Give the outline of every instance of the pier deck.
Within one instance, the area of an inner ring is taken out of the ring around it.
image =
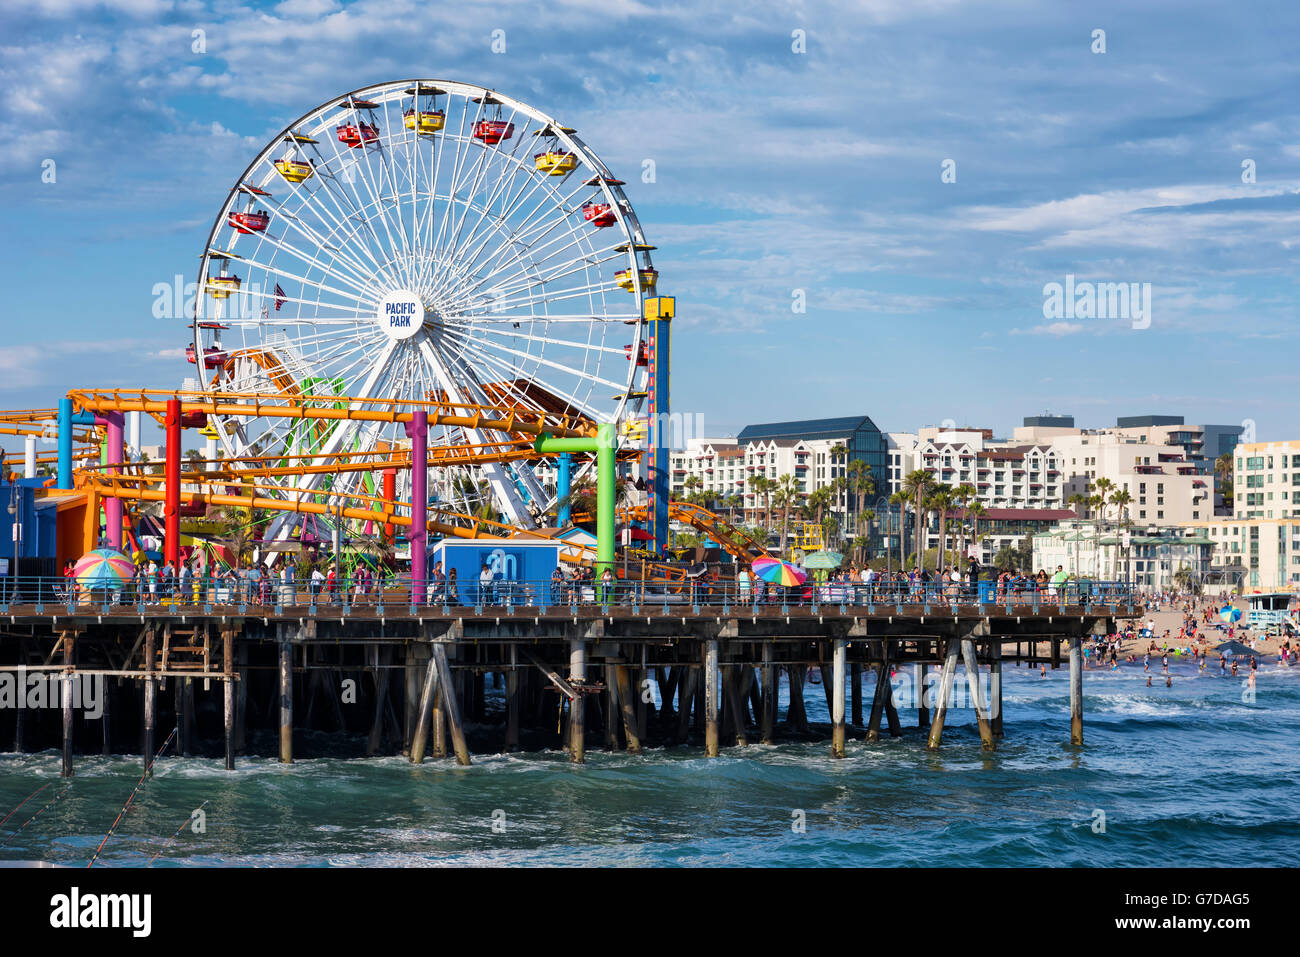
[[[1082,744],[1082,640],[1144,613],[1130,595],[1113,595],[1096,602],[1074,594],[1059,602],[1032,599],[761,603],[650,600],[643,604],[457,605],[386,603],[208,604],[22,603],[0,606],[0,692],[7,676],[59,684],[62,721],[56,728],[47,702],[31,708],[29,698],[0,710],[0,740],[13,740],[15,750],[63,744],[65,774],[71,775],[76,742],[153,756],[155,729],[176,727],[181,754],[223,752],[231,769],[258,729],[277,731],[279,759],[293,761],[296,729],[365,734],[364,754],[401,753],[416,761],[453,754],[461,764],[472,761],[465,725],[473,722],[475,746],[503,750],[562,747],[578,762],[589,744],[636,751],[648,745],[703,743],[706,755],[717,755],[721,747],[811,734],[804,704],[810,673],[820,677],[831,719],[831,755],[843,756],[849,734],[869,742],[902,732],[898,709],[913,708],[931,749],[939,747],[961,659],[984,750],[994,750],[1002,733],[1001,676],[1003,664],[1071,665],[1071,742]],[[75,712],[77,682],[102,681],[102,714]],[[504,689],[505,711],[487,709],[486,681]],[[877,675],[868,715],[861,695],[866,671]],[[781,675],[789,682],[785,716],[777,714]],[[173,701],[160,707],[157,692],[170,686]]]

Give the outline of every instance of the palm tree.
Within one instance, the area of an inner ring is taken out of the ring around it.
[[[799,481],[792,475],[786,474],[781,476],[775,484],[775,503],[782,508],[782,518],[781,535],[779,546],[781,553],[785,553],[791,507],[797,507],[802,497],[802,493]]]
[[[1098,575],[1101,575],[1099,570],[1101,551],[1099,540],[1106,520],[1106,507],[1111,493],[1115,488],[1114,484],[1110,479],[1103,477],[1096,480],[1092,485],[1096,493],[1089,504],[1097,509],[1097,514],[1095,524],[1095,537],[1099,542],[1095,546],[1096,559],[1098,564]]]
[[[685,479],[683,486],[686,491],[685,499],[689,502],[695,502],[697,498],[696,491],[702,487],[703,483],[701,478],[696,475],[691,475]]]
[[[962,483],[952,488],[953,505],[962,512],[963,523],[960,530],[959,541],[960,556],[964,557],[966,551],[965,524],[969,519],[970,506],[977,496],[977,489],[968,483]]]
[[[930,472],[923,469],[918,469],[908,474],[904,479],[901,490],[912,502],[916,517],[916,524],[914,540],[916,554],[918,558],[918,565],[923,559],[923,524],[922,520],[923,510],[922,504],[923,500],[936,485],[935,479]]]
[[[832,464],[842,463],[847,457],[850,450],[842,441],[830,447],[829,454]],[[832,487],[837,500],[835,504],[840,505],[840,495],[847,491],[847,486],[843,480],[843,476],[833,475]],[[847,504],[844,502],[844,511],[847,511]]]
[[[1127,487],[1121,487],[1111,495],[1111,503],[1117,508],[1117,514],[1121,527],[1127,527],[1128,521],[1128,507],[1132,501],[1132,497]],[[1124,573],[1127,579],[1127,566]],[[1127,552],[1125,565],[1127,565]]]
[[[1232,509],[1234,497],[1234,473],[1233,452],[1226,452],[1216,458],[1214,467],[1214,471],[1219,483],[1219,488],[1227,508]]]
[[[846,486],[854,494],[855,508],[855,513],[858,517],[856,528],[858,534],[862,534],[863,524],[861,516],[864,509],[864,498],[874,491],[875,483],[868,464],[860,460],[856,460],[849,463],[847,467]]]
[[[904,520],[905,512],[909,497],[904,493],[899,491],[891,494],[888,501],[890,505],[898,507],[899,519],[899,571],[904,570],[905,560],[904,529]]]
[[[771,527],[771,497],[777,486],[776,481],[765,476],[758,476],[750,480],[749,484],[752,491],[763,498],[763,521],[764,527]]]
[[[806,503],[811,510],[815,524],[819,526],[823,525],[823,517],[827,510],[834,505],[834,496],[831,487],[827,485],[817,489],[808,495]]]
[[[927,508],[937,514],[938,520],[938,546],[936,560],[936,571],[941,571],[945,564],[946,546],[946,533],[948,513],[953,503],[953,493],[951,487],[941,486],[933,491],[927,498],[925,503]]]
[[[967,506],[966,513],[971,523],[971,544],[977,547],[981,539],[978,527],[980,519],[987,515],[987,510],[983,503],[978,501],[974,501]]]

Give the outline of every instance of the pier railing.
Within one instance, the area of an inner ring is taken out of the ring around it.
[[[1138,590],[1132,582],[1073,580],[1057,585],[1040,585],[1031,581],[962,583],[811,583],[788,587],[752,582],[696,580],[666,582],[619,579],[608,581],[582,579],[429,581],[413,589],[410,577],[312,579],[246,575],[132,580],[113,587],[87,587],[65,577],[20,576],[0,578],[0,614],[112,614],[115,610],[159,614],[228,611],[282,614],[284,608],[349,612],[353,608],[375,608],[396,614],[491,608],[526,608],[541,611],[584,608],[624,609],[636,614],[681,614],[685,608],[800,608],[819,612],[851,614],[850,609],[907,608],[907,613],[930,614],[957,607],[1029,607],[1034,612],[1067,606],[1138,605]]]

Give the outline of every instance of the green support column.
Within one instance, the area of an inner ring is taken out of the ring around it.
[[[534,445],[535,451],[544,454],[557,454],[575,452],[596,454],[597,468],[597,553],[596,572],[598,577],[607,568],[614,569],[615,557],[615,488],[616,474],[615,453],[618,446],[614,424],[598,424],[596,437],[581,437],[559,438],[546,434],[539,436]]]

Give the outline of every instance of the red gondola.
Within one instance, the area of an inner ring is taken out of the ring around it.
[[[228,224],[244,235],[264,231],[269,224],[269,214],[264,211],[235,212],[229,213]]]
[[[364,123],[354,124],[349,123],[336,127],[338,141],[352,148],[357,148],[376,141],[378,137],[378,131],[376,126]]]
[[[226,358],[224,353],[219,347],[207,347],[204,351],[204,364],[206,369],[214,369],[221,368]],[[192,364],[196,364],[195,351],[193,344],[188,344],[185,350],[186,360]]]
[[[588,202],[581,207],[584,219],[597,227],[608,227],[614,225],[616,221],[616,217],[610,205],[605,203],[592,203]]]
[[[649,344],[645,342],[641,342],[637,354],[637,365],[643,367],[648,366],[649,356]],[[626,357],[631,361],[633,347],[631,344],[627,344],[622,347]]]
[[[479,120],[475,124],[472,136],[488,145],[496,145],[504,139],[510,139],[514,133],[514,124],[503,120]]]
[[[224,351],[218,347],[206,347],[204,351],[204,360],[205,368],[210,369],[220,368],[224,363],[226,357]],[[194,346],[191,344],[186,347],[186,358],[188,362],[195,364],[195,355]]]

